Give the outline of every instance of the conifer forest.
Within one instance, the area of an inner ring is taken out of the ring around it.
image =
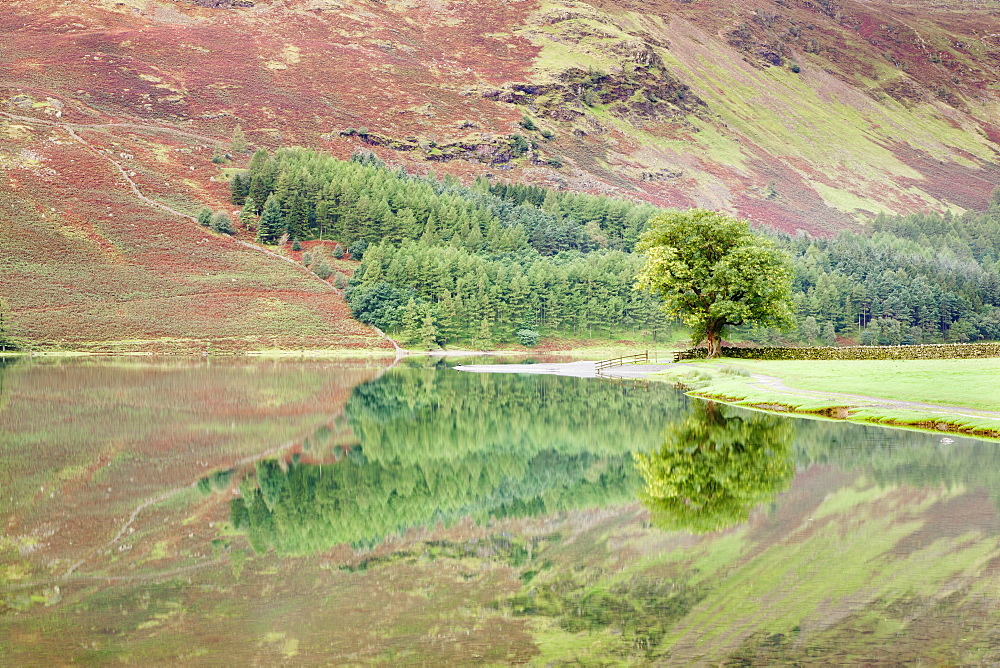
[[[231,179],[233,202],[243,207],[242,219],[264,244],[320,238],[336,245],[334,253],[362,261],[345,291],[355,317],[399,337],[409,345],[430,348],[460,343],[486,346],[514,341],[533,346],[541,336],[654,340],[675,325],[660,314],[656,298],[632,288],[643,259],[632,248],[658,209],[650,204],[480,178],[466,186],[453,177],[411,174],[390,167],[371,153],[357,153],[348,162],[314,151],[297,148],[256,152],[248,168]],[[953,214],[916,214],[900,217],[878,216],[862,235],[847,232],[832,238],[785,234],[758,227],[794,258],[794,295],[797,326],[792,332],[747,328],[736,336],[761,343],[834,344],[840,336],[871,345],[970,341],[1000,338],[1000,198],[995,197],[979,211]]]

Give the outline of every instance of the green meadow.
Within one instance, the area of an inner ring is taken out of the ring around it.
[[[712,362],[694,362],[658,375],[660,379],[681,383],[697,396],[719,399],[742,405],[838,416],[857,421],[958,431],[984,436],[997,436],[1000,432],[1000,416],[970,415],[964,409],[979,411],[1000,411],[1000,359],[873,361],[864,360],[836,361],[771,361],[726,359]],[[779,378],[784,388],[774,386],[755,378],[754,373]],[[893,406],[881,404],[870,399],[901,402]],[[928,404],[934,407],[908,406],[904,402]]]

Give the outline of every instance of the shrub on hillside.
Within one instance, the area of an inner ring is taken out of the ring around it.
[[[332,274],[332,270],[325,258],[320,258],[312,267],[312,271],[319,277],[324,280],[328,279]]]
[[[236,231],[229,214],[224,211],[217,211],[211,215],[210,222],[211,228],[217,232],[233,235],[237,232]]]
[[[528,347],[532,347],[538,344],[540,334],[536,331],[528,329],[521,329],[516,332],[516,337],[520,344]]]

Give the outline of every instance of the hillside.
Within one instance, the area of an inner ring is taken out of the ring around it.
[[[69,4],[52,0],[21,0],[5,4],[0,29],[6,36],[0,71],[0,263],[9,329],[23,338],[79,348],[87,340],[114,349],[201,350],[205,339],[236,349],[384,346],[372,331],[349,320],[341,295],[290,265],[202,228],[160,205],[192,217],[201,207],[226,208],[228,165],[212,163],[240,131],[252,147],[311,146],[344,158],[363,146],[417,174],[433,169],[469,180],[478,175],[644,200],[660,205],[718,208],[783,229],[824,234],[861,225],[871,214],[980,208],[1000,181],[997,165],[1000,3],[779,0],[736,6],[712,0],[693,2],[599,1],[494,2],[289,0],[284,2],[111,0]],[[534,145],[520,156],[510,148],[515,133]],[[243,166],[250,155],[237,151],[228,166]]]
[[[140,129],[120,128],[115,131],[10,121],[0,124],[6,182],[0,193],[0,294],[7,317],[6,329],[15,341],[30,342],[32,349],[173,353],[324,349],[393,348],[372,329],[353,320],[340,292],[301,268],[240,241],[208,231],[190,219],[141,200],[140,195],[185,211],[194,210],[196,201],[220,202],[227,191],[224,186],[211,190],[210,162],[197,158],[197,144],[183,136],[147,134]],[[126,175],[142,188],[134,191]]]

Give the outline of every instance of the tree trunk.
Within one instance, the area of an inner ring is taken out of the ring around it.
[[[706,359],[711,359],[721,356],[721,345],[722,341],[719,330],[710,327],[706,333],[707,352]]]

